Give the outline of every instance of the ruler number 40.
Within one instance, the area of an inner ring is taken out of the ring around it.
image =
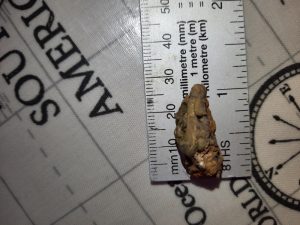
[[[171,40],[171,36],[172,38],[171,34],[167,33],[166,33],[162,35],[163,42],[163,46],[167,48],[168,49],[170,49],[171,43],[172,45]]]

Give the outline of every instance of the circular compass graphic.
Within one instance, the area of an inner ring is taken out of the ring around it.
[[[267,194],[279,203],[292,209],[300,211],[300,64],[294,64],[283,69],[269,79],[263,84],[254,97],[250,105],[253,145],[252,157],[253,175],[257,181]]]

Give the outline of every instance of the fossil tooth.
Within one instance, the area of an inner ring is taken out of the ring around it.
[[[182,163],[190,177],[214,176],[221,177],[223,157],[218,146],[215,134],[216,126],[211,114],[209,107],[209,103],[207,99],[205,86],[201,84],[197,84],[192,87],[190,94],[184,98],[178,111],[176,114],[176,123],[175,136],[177,144],[177,147],[180,153]]]

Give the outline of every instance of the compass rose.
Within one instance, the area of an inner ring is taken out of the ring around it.
[[[265,82],[258,91],[253,99],[250,106],[253,144],[252,159],[253,169],[253,176],[268,195],[281,204],[292,209],[300,211],[300,104],[300,64],[294,64],[280,71]]]

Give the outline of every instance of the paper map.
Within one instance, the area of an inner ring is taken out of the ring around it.
[[[6,0],[1,4],[0,17],[0,225],[81,225],[126,224],[150,224],[261,225],[279,224],[284,225],[298,225],[300,220],[299,144],[299,123],[300,83],[299,79],[300,43],[300,2],[296,0],[244,0],[245,12],[250,99],[254,110],[252,121],[254,127],[255,151],[252,155],[256,175],[249,179],[222,181],[218,186],[208,179],[197,183],[150,184],[148,172],[144,88],[140,31],[139,2],[135,0],[88,0],[66,0],[54,1],[28,0],[24,1]]]

